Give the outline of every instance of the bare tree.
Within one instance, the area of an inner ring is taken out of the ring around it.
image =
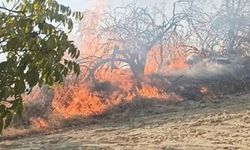
[[[163,47],[177,36],[176,31],[180,25],[180,22],[186,17],[186,13],[177,13],[176,6],[179,2],[174,4],[173,12],[172,17],[168,18],[166,17],[159,21],[154,16],[148,9],[139,7],[135,5],[128,5],[124,7],[118,7],[111,11],[106,12],[101,23],[98,33],[99,37],[104,43],[99,51],[103,51],[103,56],[95,58],[92,62],[88,69],[88,73],[87,77],[94,77],[95,72],[101,67],[109,65],[112,69],[121,66],[115,64],[127,64],[128,68],[130,68],[136,78],[139,79],[144,75],[145,67],[148,60],[148,53],[152,50],[155,45],[161,47],[160,60],[161,58],[159,65],[162,65],[162,61],[163,57],[162,55]],[[166,14],[160,14],[163,16],[167,16]]]
[[[248,0],[228,0],[214,1],[216,4],[210,6],[212,7],[217,4],[218,8],[213,10],[209,9],[210,11],[207,10],[199,4],[203,4],[206,2],[199,0],[189,0],[188,5],[184,11],[190,16],[188,21],[190,32],[195,33],[191,35],[194,39],[198,41],[196,45],[202,52],[207,54],[207,56],[216,55],[245,55],[248,53],[244,47],[246,44],[246,38],[249,30],[250,30],[249,26],[250,18],[250,5]]]

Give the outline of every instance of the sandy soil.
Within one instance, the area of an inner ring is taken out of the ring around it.
[[[165,105],[166,106],[161,105],[155,113],[145,113],[145,111],[141,111],[132,117],[132,115],[126,115],[127,112],[119,113],[115,115],[100,117],[98,121],[94,122],[93,124],[85,125],[84,124],[55,131],[51,134],[43,135],[37,135],[9,140],[4,140],[0,142],[0,149],[2,150],[19,149],[78,149],[125,149],[129,150],[134,149],[142,150],[153,149],[168,150],[183,149],[198,150],[202,149],[206,150],[215,149],[250,149],[250,94],[241,94],[243,95],[227,96],[220,99],[216,103],[212,102],[206,102],[202,103],[198,102],[187,102],[179,104]]]

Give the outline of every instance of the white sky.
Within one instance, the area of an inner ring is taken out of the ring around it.
[[[121,6],[123,4],[132,3],[130,2],[135,2],[139,5],[145,7],[149,7],[153,6],[157,4],[157,5],[161,5],[163,1],[171,3],[176,0],[107,0],[109,6],[113,7],[117,6]],[[74,10],[83,10],[87,8],[91,8],[89,7],[95,3],[98,3],[98,1],[105,1],[103,0],[56,0],[60,3],[69,6]]]
[[[92,5],[93,6],[99,2],[103,1],[105,0],[56,0],[60,3],[70,7],[72,10],[83,11],[87,9],[90,9]],[[175,0],[107,0],[109,8],[110,7],[112,7],[121,6],[128,3],[134,2],[136,1],[137,4],[144,7],[148,7],[153,6],[157,3],[159,4],[163,1],[173,1]],[[0,54],[0,60],[3,60],[5,56]],[[4,2],[6,0],[0,0],[0,2]]]
[[[56,0],[60,3],[70,7],[72,10],[83,11],[87,9],[91,9],[91,6],[95,6],[95,4],[97,4],[102,1],[107,1],[109,7],[113,8],[114,7],[125,5],[129,3],[136,2],[137,5],[143,7],[152,8],[150,7],[158,6],[158,8],[162,8],[164,6],[166,11],[167,11],[171,12],[173,7],[173,2],[178,0]],[[0,60],[3,60],[4,57],[5,56],[0,54]],[[208,0],[208,2],[217,1],[215,0]],[[3,2],[3,0],[0,0],[0,2]],[[221,0],[216,0],[219,1]]]

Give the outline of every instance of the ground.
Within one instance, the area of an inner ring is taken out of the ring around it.
[[[152,149],[169,150],[182,149],[189,150],[202,149],[206,150],[217,149],[250,149],[250,94],[240,94],[242,95],[224,96],[220,98],[215,102],[208,101],[206,102],[196,102],[190,101],[176,104],[160,105],[158,111],[143,113],[143,111],[139,112],[133,117],[126,112],[103,116],[95,119],[99,121],[92,120],[92,123],[88,124],[80,124],[51,132],[47,134],[40,134],[27,137],[12,139],[3,139],[0,143],[1,150],[20,149],[91,149],[125,149],[129,150],[134,149],[143,150]]]

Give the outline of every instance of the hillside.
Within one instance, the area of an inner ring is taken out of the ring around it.
[[[249,149],[250,145],[250,94],[240,94],[242,95],[224,96],[213,102],[200,102],[190,101],[174,104],[152,104],[152,108],[143,106],[143,108],[135,109],[121,109],[116,113],[108,113],[105,115],[89,119],[89,122],[82,122],[78,121],[77,125],[43,134],[42,133],[26,137],[6,140],[2,139],[0,146],[2,150],[17,149],[71,149],[141,149],[202,149]]]

